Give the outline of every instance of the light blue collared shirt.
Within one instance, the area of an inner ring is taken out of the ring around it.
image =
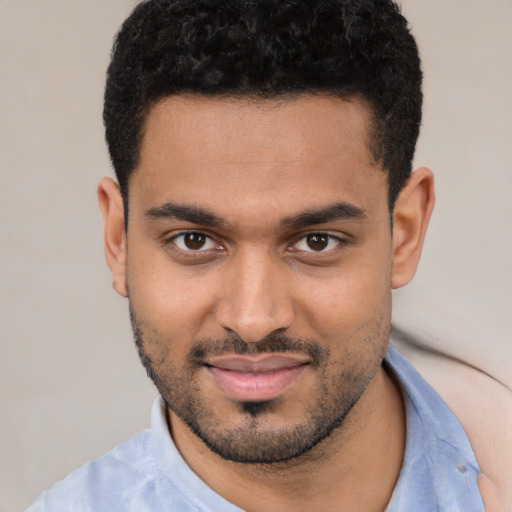
[[[143,432],[99,458],[76,470],[43,494],[26,512],[242,512],[239,508],[223,499],[204,483],[186,464],[174,444],[167,427],[164,401],[160,397],[154,404],[151,415],[151,428]],[[438,395],[397,351],[390,346],[384,362],[385,367],[394,374],[403,391],[406,413],[407,432],[404,459],[399,478],[386,512],[485,512],[476,482],[479,469],[465,432],[457,419]]]

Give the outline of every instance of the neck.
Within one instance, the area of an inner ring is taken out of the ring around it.
[[[287,462],[274,464],[242,464],[226,461],[212,452],[170,410],[170,421],[173,438],[182,456],[193,471],[211,488],[228,501],[248,512],[268,512],[320,510],[324,511],[349,510],[356,512],[375,512],[385,510],[399,475],[405,446],[405,420],[403,404],[399,392],[385,371],[381,367],[342,425],[330,436],[305,455]]]

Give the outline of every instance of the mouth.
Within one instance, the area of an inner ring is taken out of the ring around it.
[[[228,355],[211,358],[205,362],[205,367],[226,396],[233,400],[244,402],[253,401],[263,401],[276,398],[284,392],[291,384],[295,382],[303,371],[310,363],[309,359],[303,356],[292,354],[260,354],[253,356]]]

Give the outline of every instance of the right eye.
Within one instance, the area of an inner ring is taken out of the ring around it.
[[[214,249],[218,246],[209,236],[201,232],[192,231],[181,233],[172,237],[170,241],[174,243],[178,249],[187,252],[200,252]]]

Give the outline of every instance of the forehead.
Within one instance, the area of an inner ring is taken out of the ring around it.
[[[138,166],[130,180],[130,199],[152,202],[151,206],[169,201],[194,202],[218,211],[241,201],[246,205],[253,203],[281,206],[286,202],[302,202],[314,195],[321,207],[323,202],[345,200],[378,200],[387,195],[387,181],[385,173],[373,162],[369,146],[372,113],[366,102],[357,98],[346,100],[328,96],[304,95],[299,97],[273,100],[179,96],[164,99],[151,108],[147,116]]]

